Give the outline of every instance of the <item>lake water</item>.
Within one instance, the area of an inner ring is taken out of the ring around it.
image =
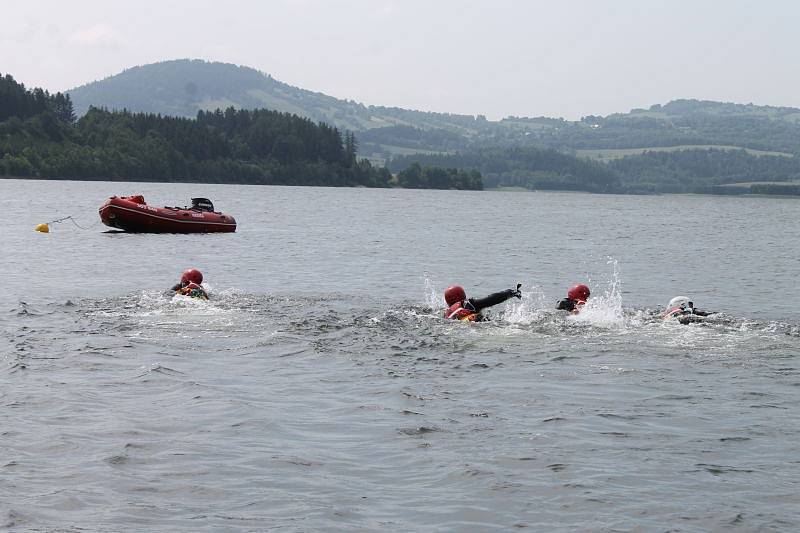
[[[794,199],[346,189],[2,180],[0,198],[6,222],[0,237],[0,527],[23,530],[300,531],[497,531],[510,529],[620,531],[797,530],[800,526],[800,310],[797,305],[800,202]],[[136,235],[110,232],[98,223],[97,208],[109,195],[140,193],[154,205],[184,204],[192,196],[206,196],[239,221],[238,233],[214,235]],[[458,281],[475,297],[523,283],[524,298],[493,308],[493,323],[470,325],[439,320],[442,288]],[[655,315],[672,296],[682,294],[721,314],[702,324],[663,323]],[[211,302],[168,298],[164,293],[190,265],[203,270]],[[584,314],[568,317],[552,309],[571,284],[589,283],[594,294]],[[34,225],[69,215],[76,219],[53,225],[51,234],[34,233]]]

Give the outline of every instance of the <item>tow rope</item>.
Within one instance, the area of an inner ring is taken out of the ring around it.
[[[50,224],[54,224],[63,222],[69,219],[77,227],[82,230],[89,230],[99,222],[87,227],[81,226],[71,215],[62,218],[53,220],[46,223],[41,223],[35,226],[34,230],[38,232],[45,233],[50,233]]]

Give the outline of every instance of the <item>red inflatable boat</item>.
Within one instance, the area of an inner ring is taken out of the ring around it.
[[[154,207],[147,204],[141,195],[122,197],[112,196],[99,209],[100,218],[105,225],[130,232],[147,233],[196,233],[219,232],[236,232],[236,220],[231,216],[215,211],[212,202],[204,198],[192,198],[192,207]]]

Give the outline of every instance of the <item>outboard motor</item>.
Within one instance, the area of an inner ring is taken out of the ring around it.
[[[209,199],[205,198],[192,198],[192,209],[209,212],[214,212],[214,208],[213,204]]]

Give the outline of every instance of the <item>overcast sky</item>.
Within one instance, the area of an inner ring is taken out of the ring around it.
[[[56,92],[112,75],[132,66],[179,58],[199,58],[250,66],[296,86],[370,104],[469,114],[484,114],[494,120],[508,115],[576,117],[621,112],[677,98],[693,98],[800,107],[800,2],[789,0],[760,1],[728,0],[486,0],[374,0],[154,1],[118,2],[111,0],[5,0],[0,8],[0,73],[9,73],[29,87],[40,86]]]

